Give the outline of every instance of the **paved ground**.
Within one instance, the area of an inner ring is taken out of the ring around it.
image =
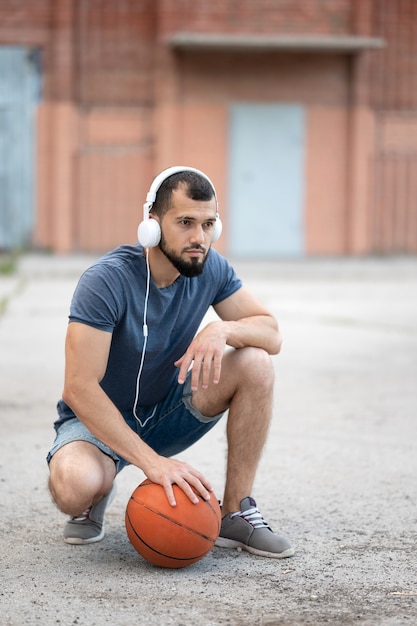
[[[275,358],[277,381],[273,427],[259,472],[254,494],[273,527],[284,529],[298,549],[296,557],[281,562],[254,557],[244,553],[215,549],[201,562],[182,570],[162,570],[145,563],[130,546],[124,530],[124,509],[130,493],[144,477],[138,469],[128,468],[118,479],[118,495],[108,512],[108,535],[102,543],[87,547],[70,547],[60,540],[64,518],[51,503],[46,488],[47,472],[44,457],[52,439],[51,425],[63,379],[63,345],[69,301],[78,276],[92,259],[32,256],[21,258],[17,274],[0,277],[0,480],[3,505],[0,510],[1,565],[0,576],[0,626],[46,625],[199,625],[260,626],[338,624],[393,626],[417,624],[417,259],[234,264],[245,281],[277,314],[286,340],[281,355]],[[219,495],[222,491],[225,450],[223,426],[219,427],[183,456],[211,478]]]

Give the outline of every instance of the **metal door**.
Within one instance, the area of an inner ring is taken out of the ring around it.
[[[39,56],[31,50],[20,46],[0,46],[0,250],[10,250],[25,246],[30,239],[34,218],[34,119],[35,107],[39,97],[40,78],[39,73]]]
[[[243,258],[276,258],[284,256],[298,256],[304,253],[303,197],[304,179],[304,112],[303,107],[295,104],[236,104],[231,107],[229,169],[229,188],[228,209],[230,218],[229,251],[232,256]]]

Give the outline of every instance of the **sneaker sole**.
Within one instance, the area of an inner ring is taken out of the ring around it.
[[[290,557],[295,554],[295,550],[292,547],[280,553],[276,553],[257,549],[238,541],[221,537],[218,537],[215,543],[215,546],[223,548],[235,549],[239,550],[243,550],[247,551],[252,554],[268,558],[276,558],[281,559]]]
[[[96,536],[88,539],[83,539],[79,537],[71,537],[65,538],[64,536],[64,542],[71,545],[80,545],[93,543],[101,541],[104,538],[105,534],[105,530],[104,523],[102,529],[102,530],[99,535]]]

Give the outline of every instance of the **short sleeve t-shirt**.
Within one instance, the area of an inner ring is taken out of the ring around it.
[[[101,384],[102,388],[122,413],[132,411],[135,400],[137,376],[144,346],[143,325],[147,275],[146,260],[143,248],[138,244],[134,246],[122,246],[105,255],[84,273],[80,279],[71,302],[69,320],[86,324],[100,330],[112,333],[112,338],[107,368]],[[140,386],[139,406],[150,406],[158,403],[165,397],[178,375],[178,369],[173,363],[183,355],[196,333],[207,310],[236,292],[242,285],[233,268],[216,250],[210,249],[202,275],[190,278],[180,275],[174,283],[164,288],[158,288],[151,279],[146,317],[148,334]],[[69,406],[62,399],[58,403],[58,424],[75,416]]]

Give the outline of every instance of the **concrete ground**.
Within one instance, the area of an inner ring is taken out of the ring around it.
[[[238,272],[250,288],[276,313],[284,336],[283,351],[274,360],[277,377],[273,422],[253,493],[270,525],[285,532],[297,548],[297,556],[282,561],[216,548],[199,563],[181,570],[163,570],[146,563],[131,547],[124,530],[124,511],[129,495],[144,476],[137,468],[127,468],[118,479],[118,494],[107,515],[107,536],[103,542],[89,546],[67,546],[61,539],[64,518],[52,504],[46,488],[47,470],[44,458],[53,438],[52,423],[63,380],[63,346],[70,298],[80,272],[91,262],[91,258],[30,255],[21,258],[15,274],[0,276],[0,478],[2,501],[0,512],[1,567],[0,572],[0,626],[38,625],[199,625],[260,626],[336,624],[395,626],[417,622],[417,259],[321,260],[264,263],[234,263]],[[220,498],[222,493],[225,452],[224,426],[220,425],[182,456],[209,476]]]

